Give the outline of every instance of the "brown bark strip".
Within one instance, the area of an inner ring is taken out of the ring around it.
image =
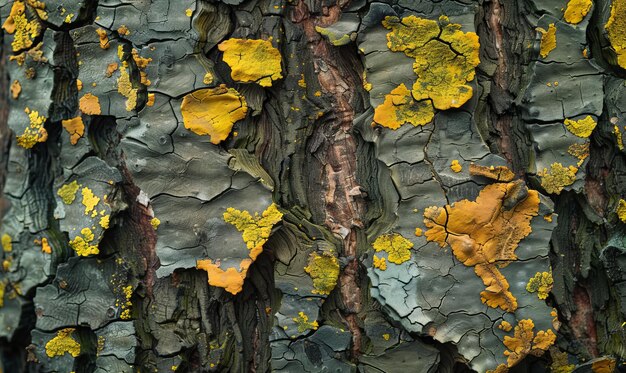
[[[597,347],[597,335],[596,326],[594,318],[594,312],[590,297],[587,289],[577,285],[573,294],[574,302],[576,306],[576,310],[572,315],[572,317],[568,324],[572,329],[574,336],[584,345],[588,352],[593,357],[597,357],[600,355]]]
[[[321,160],[324,165],[322,184],[324,191],[325,224],[331,231],[343,237],[343,255],[350,261],[340,274],[339,283],[342,300],[345,306],[344,315],[352,335],[352,358],[358,357],[361,350],[361,331],[358,325],[357,315],[361,310],[361,291],[358,280],[358,270],[356,230],[362,227],[361,217],[365,210],[364,202],[360,197],[360,188],[356,179],[356,165],[357,143],[351,132],[355,112],[352,103],[355,96],[354,88],[362,85],[346,67],[350,65],[337,63],[341,58],[331,45],[317,33],[314,26],[323,26],[336,22],[341,14],[340,6],[325,8],[321,17],[313,16],[302,0],[295,8],[292,16],[294,22],[301,25],[307,38],[308,46],[313,58],[314,67],[323,91],[332,98],[333,120],[329,140],[321,154]]]

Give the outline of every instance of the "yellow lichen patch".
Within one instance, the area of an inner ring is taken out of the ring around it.
[[[18,99],[22,89],[20,82],[18,80],[14,80],[10,87],[11,97],[14,99]]]
[[[534,330],[534,324],[532,320],[528,319],[524,319],[519,321],[515,328],[513,337],[505,336],[503,343],[509,349],[503,353],[507,358],[507,363],[508,367],[512,367],[528,355],[540,356],[556,341],[556,336],[550,328],[546,331],[540,331],[535,335]]]
[[[82,90],[83,86],[83,84],[81,80],[77,79],[76,82],[77,90],[80,91]]]
[[[309,274],[313,280],[314,291],[311,292],[315,294],[328,295],[335,288],[339,275],[339,264],[337,258],[330,253],[325,252],[321,255],[314,252],[309,256],[308,266],[304,267],[305,272]]]
[[[588,116],[583,119],[577,120],[565,119],[564,123],[567,129],[573,134],[579,137],[584,138],[588,138],[591,134],[595,127],[596,127],[597,123],[591,116]]]
[[[512,331],[512,325],[508,322],[504,320],[498,325],[498,328],[506,332],[509,332],[511,329]]]
[[[58,356],[62,356],[68,352],[72,357],[77,357],[80,353],[81,349],[80,345],[77,341],[72,338],[72,333],[76,330],[73,328],[66,328],[58,331],[56,336],[47,342],[45,346],[46,355],[51,358]]]
[[[101,108],[98,97],[90,93],[87,93],[80,98],[79,103],[79,107],[81,111],[85,114],[90,115],[101,115]]]
[[[28,108],[26,108],[25,111],[28,115],[30,123],[29,127],[26,127],[22,135],[17,136],[17,144],[25,148],[30,149],[37,143],[46,141],[48,137],[48,133],[44,127],[44,124],[47,118],[41,115],[40,116],[38,111],[32,111]]]
[[[42,238],[41,242],[42,246],[42,252],[47,254],[51,254],[52,253],[52,249],[47,239],[48,238]]]
[[[125,60],[120,71],[120,75],[117,80],[118,88],[118,92],[123,96],[127,98],[125,105],[126,110],[129,111],[135,109],[137,102],[137,97],[138,89],[133,87],[130,78],[127,66],[127,62]]]
[[[193,13],[193,10],[189,8],[188,7],[185,11],[185,13],[187,17],[191,17]]]
[[[122,288],[122,295],[124,299],[122,300],[121,307],[122,311],[120,315],[121,320],[126,320],[131,318],[131,309],[132,303],[130,299],[131,299],[133,291],[132,285],[127,285]],[[119,302],[117,305],[119,306]]]
[[[110,215],[104,215],[106,216],[102,216],[99,221],[99,225],[104,229],[108,229],[109,228],[110,220]]]
[[[537,175],[541,177],[541,184],[548,194],[559,194],[565,187],[574,183],[576,179],[576,174],[579,168],[572,166],[565,167],[560,163],[553,163],[549,170],[545,168]]]
[[[262,251],[263,245],[269,237],[273,226],[282,220],[283,215],[278,209],[276,205],[273,203],[260,215],[257,213],[253,216],[246,210],[241,211],[233,208],[229,208],[224,212],[223,217],[224,221],[234,226],[238,231],[242,232],[242,237],[247,246],[250,251],[249,256],[253,261]]]
[[[434,108],[442,110],[460,107],[473,96],[473,88],[466,84],[475,78],[475,68],[480,63],[479,54],[479,38],[475,32],[461,32],[461,25],[450,23],[446,16],[440,17],[439,22],[421,18],[412,15],[401,19],[397,17],[388,16],[382,21],[383,26],[392,31],[387,34],[387,45],[390,50],[404,53],[408,56],[415,59],[413,66],[417,79],[412,88],[412,95],[415,100],[431,99]]]
[[[551,290],[553,285],[553,278],[551,272],[537,272],[534,277],[530,278],[526,286],[526,290],[530,293],[534,293],[537,292],[538,298],[543,300],[547,298],[548,294]]]
[[[299,312],[298,317],[294,318],[293,319],[297,326],[298,332],[302,333],[308,330],[317,330],[319,326],[317,322],[318,321],[309,322],[309,319],[307,315],[303,312]]]
[[[150,107],[154,105],[155,101],[155,94],[153,93],[148,93],[147,97],[146,106]]]
[[[374,118],[374,123],[394,130],[406,123],[410,123],[414,126],[421,126],[430,123],[434,116],[434,111],[430,102],[426,100],[418,101],[414,100],[411,93],[404,84],[400,84],[399,86],[392,90],[390,94],[386,95],[384,102],[375,109]]]
[[[76,193],[78,190],[80,186],[77,182],[76,180],[68,184],[64,184],[57,192],[57,194],[62,200],[65,204],[72,204],[75,199]]]
[[[577,158],[578,158],[577,166],[580,167],[584,161],[589,155],[589,147],[590,143],[588,142],[584,142],[586,143],[580,144],[574,143],[568,146],[568,153],[573,156]]]
[[[414,234],[416,235],[414,236],[421,237],[423,235],[423,231],[422,229],[418,227],[419,228],[415,228]]]
[[[591,368],[593,373],[611,373],[615,372],[616,364],[616,360],[612,358],[608,357],[604,357],[597,360],[593,362]]]
[[[100,200],[100,198],[94,195],[91,189],[85,187],[81,190],[82,198],[82,203],[85,207],[85,215],[89,214],[91,211],[95,212],[94,208],[96,207]]]
[[[623,223],[626,223],[626,200],[622,199],[620,199],[620,202],[619,200],[617,211],[616,211],[619,218]]]
[[[614,125],[614,133],[615,135],[618,148],[618,149],[623,150],[624,148],[623,140],[621,131],[617,125]]]
[[[130,34],[130,31],[126,25],[121,25],[117,30],[118,33],[122,36],[126,36]]]
[[[223,60],[228,64],[231,69],[231,76],[233,80],[240,82],[255,82],[264,87],[270,87],[274,81],[282,78],[281,56],[279,50],[273,47],[271,41],[258,39],[240,39],[232,38],[218,44],[218,49],[224,53]]]
[[[70,143],[74,146],[83,135],[85,127],[81,116],[76,117],[71,119],[66,120],[62,120],[62,124],[63,128],[67,131],[70,136]]]
[[[388,254],[387,259],[390,263],[400,264],[405,262],[410,259],[411,255],[410,250],[413,246],[413,243],[405,238],[400,233],[391,233],[389,234],[384,234],[380,236],[374,241],[372,245],[376,252],[384,251]]]
[[[540,55],[542,58],[546,58],[552,50],[556,49],[556,28],[554,23],[550,23],[547,31],[541,27],[537,27],[536,30],[542,34],[540,45]]]
[[[145,70],[150,62],[152,62],[152,58],[147,58],[141,57],[136,49],[132,49],[131,55],[135,63],[139,70],[140,74],[140,83],[150,87],[151,81],[147,79],[147,74]]]
[[[387,265],[386,260],[385,258],[379,258],[378,256],[374,255],[373,258],[373,267],[379,269],[383,271],[387,269]]]
[[[0,240],[2,247],[4,252],[11,252],[12,250],[12,239],[10,235],[6,233],[4,234],[3,234]]]
[[[492,307],[498,307],[508,312],[514,311],[517,307],[517,301],[509,290],[509,284],[496,267],[496,265],[503,266],[516,259],[515,251],[520,241],[531,232],[530,220],[538,214],[539,202],[538,191],[530,190],[526,191],[518,181],[510,183],[499,183],[486,186],[479,194],[476,201],[463,200],[444,207],[428,207],[424,213],[424,224],[429,228],[425,233],[427,240],[439,243],[441,247],[450,246],[455,257],[466,266],[474,267],[476,274],[482,279],[486,289],[481,294],[482,301]],[[514,206],[504,207],[512,202],[517,202]]]
[[[207,71],[203,78],[203,83],[209,85],[207,84],[212,84],[214,80],[213,74]]]
[[[470,175],[475,176],[481,176],[489,178],[497,181],[506,182],[512,181],[515,177],[515,175],[508,167],[504,166],[490,166],[490,167],[478,165],[474,163],[471,163],[469,169]]]
[[[99,253],[99,248],[95,245],[89,245],[95,238],[93,233],[90,228],[83,228],[81,231],[82,236],[77,236],[69,242],[71,247],[76,251],[77,255],[84,256],[95,255]]]
[[[577,24],[581,22],[588,13],[593,3],[592,0],[569,0],[567,7],[564,13],[564,18],[566,22],[573,24]]]
[[[41,26],[36,17],[29,21],[27,17],[25,3],[22,1],[16,0],[13,4],[10,13],[2,27],[9,34],[13,34],[14,38],[11,44],[14,52],[29,48],[31,47],[34,39],[38,37],[41,31]]]
[[[613,0],[611,3],[611,12],[610,17],[605,26],[608,34],[608,38],[617,56],[617,64],[623,68],[626,68],[626,35],[623,30],[626,30],[626,0]]]
[[[159,219],[155,217],[153,217],[150,222],[150,223],[154,230],[157,230],[160,224],[161,223]]]
[[[220,262],[214,263],[209,259],[204,260],[197,260],[196,265],[196,269],[201,269],[206,271],[208,275],[208,282],[210,285],[223,288],[231,294],[238,294],[242,289],[243,285],[249,266],[252,264],[252,260],[248,259],[244,259],[240,264],[240,270],[238,271],[234,268],[227,268],[225,271],[220,268]]]
[[[459,161],[455,159],[456,160],[452,160],[450,167],[453,172],[458,173],[462,171],[462,166],[459,162]]]
[[[218,144],[227,138],[231,131],[234,124],[245,117],[247,110],[247,106],[245,98],[234,89],[221,86],[216,88],[202,89],[189,94],[184,97],[181,106],[184,127],[199,135],[210,135],[212,144]]]

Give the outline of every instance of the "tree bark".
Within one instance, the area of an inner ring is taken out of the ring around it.
[[[56,1],[8,0],[0,2],[0,186],[0,233],[3,260],[0,272],[0,372],[430,372],[610,372],[623,368],[626,312],[626,135],[626,49],[621,29],[626,15],[625,0],[456,0],[388,1],[248,0]]]

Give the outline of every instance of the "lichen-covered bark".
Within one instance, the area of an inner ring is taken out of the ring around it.
[[[288,1],[270,0],[95,1],[5,0],[0,2],[0,154],[2,267],[0,271],[0,372],[267,372],[404,372],[508,371],[609,372],[623,366],[626,312],[626,169],[624,149],[626,126],[625,0]]]

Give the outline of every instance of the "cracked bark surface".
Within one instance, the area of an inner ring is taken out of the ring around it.
[[[626,310],[626,166],[625,162],[626,94],[620,42],[605,26],[621,23],[623,0],[430,0],[412,1],[328,0],[39,1],[0,0],[0,155],[2,267],[0,271],[0,372],[321,372],[507,372],[608,372],[623,369]]]

